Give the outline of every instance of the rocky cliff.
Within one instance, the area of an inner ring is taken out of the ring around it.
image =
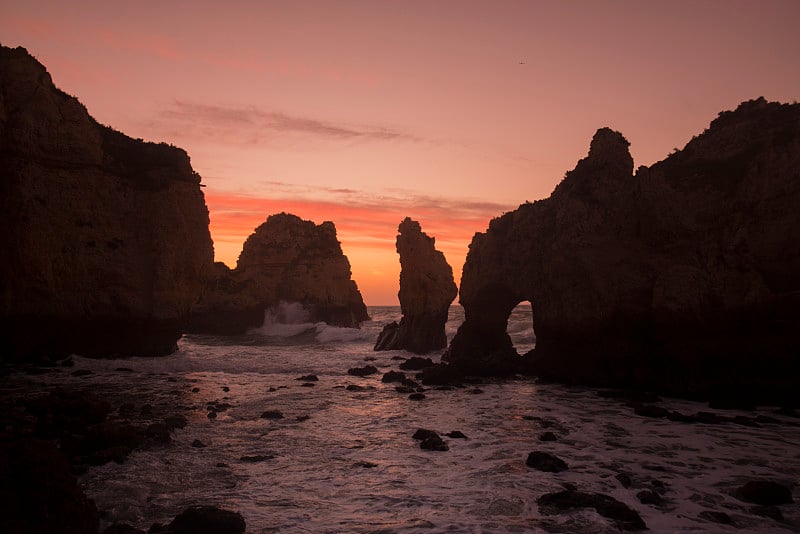
[[[375,346],[375,350],[390,350],[403,349],[419,354],[424,354],[434,350],[445,348],[447,342],[445,330],[450,305],[457,294],[457,288],[454,282],[452,270],[442,252],[435,250],[435,240],[423,232],[419,223],[406,217],[399,226],[396,246],[401,265],[399,298],[402,312],[402,318],[399,324],[393,323],[385,327]]]
[[[800,324],[800,159],[800,106],[767,102],[762,98],[741,104],[735,111],[721,113],[705,132],[659,163],[634,171],[627,140],[617,132],[601,128],[593,138],[588,155],[567,174],[548,199],[525,205],[492,221],[487,231],[474,236],[464,269],[460,297],[466,316],[446,356],[452,362],[474,372],[507,373],[522,367],[546,379],[595,385],[652,388],[682,395],[750,395],[761,400],[797,399],[800,383],[796,372],[800,345],[795,334]],[[520,361],[505,330],[508,314],[520,301],[531,301],[537,346]]]
[[[200,176],[192,170],[187,153],[175,147],[134,140],[96,122],[79,101],[55,87],[47,70],[23,49],[0,47],[0,248],[4,253],[0,268],[0,351],[6,359],[77,353],[91,356],[122,355],[163,355],[174,351],[182,322],[198,298],[203,280],[213,261],[213,248],[208,229],[208,213],[200,187]]]
[[[270,216],[245,242],[236,267],[233,271],[222,263],[215,264],[215,273],[208,285],[189,325],[189,330],[197,333],[238,334],[263,324],[265,311],[284,302],[301,303],[308,313],[308,320],[346,327],[356,327],[369,318],[359,290],[351,277],[350,265],[337,239],[335,226],[331,221],[317,225],[290,214],[282,213]]]

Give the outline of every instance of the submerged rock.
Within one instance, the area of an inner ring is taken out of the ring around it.
[[[760,505],[776,505],[793,503],[791,490],[787,487],[781,484],[771,481],[749,481],[735,491],[734,495],[741,500]]]
[[[264,325],[265,310],[272,310],[273,315],[280,316],[287,303],[296,303],[303,317],[292,317],[288,319],[310,323],[323,322],[340,327],[357,327],[369,317],[361,295],[351,276],[350,264],[337,239],[335,226],[330,220],[318,225],[291,214],[282,213],[269,216],[246,240],[234,270],[221,263],[214,264],[214,273],[204,290],[200,303],[195,308],[187,328],[190,332],[228,335],[244,333],[248,329]]]
[[[662,161],[634,172],[628,141],[619,133],[603,127],[595,134],[588,153],[545,200],[525,204],[491,222],[487,231],[474,236],[464,268],[459,295],[466,315],[444,358],[472,373],[501,374],[521,368],[546,380],[605,387],[638,388],[685,396],[797,404],[800,400],[796,333],[800,325],[800,199],[800,104],[771,103],[762,98],[741,104],[735,111],[721,113],[708,129]],[[505,328],[513,307],[526,300],[532,303],[532,319],[537,347],[523,358],[518,357]]]
[[[529,453],[526,462],[526,466],[545,472],[560,472],[568,469],[568,465],[562,460],[554,455],[546,452],[536,451]]]
[[[449,447],[438,434],[433,433],[421,440],[420,444],[420,448],[426,450],[437,451],[444,452],[449,450]]]
[[[246,522],[240,513],[218,508],[214,506],[192,506],[180,513],[168,526],[167,533],[172,534],[235,534],[244,533],[246,529]]]
[[[422,232],[420,224],[409,218],[405,218],[398,227],[399,233],[396,240],[396,248],[399,255],[401,265],[399,299],[403,316],[399,324],[392,323],[383,328],[373,350],[392,350],[403,349],[419,354],[445,348],[447,342],[445,330],[450,305],[458,293],[453,277],[453,273],[442,252],[435,250],[435,239]]]
[[[646,525],[637,512],[621,502],[607,495],[596,493],[591,493],[574,490],[565,490],[558,492],[545,494],[537,499],[540,511],[545,514],[560,513],[575,509],[592,508],[600,515],[614,521],[617,527],[623,530],[638,531],[647,529]]]
[[[79,101],[56,88],[45,68],[24,49],[0,47],[0,188],[0,248],[4,253],[0,268],[0,358],[11,360],[24,360],[75,353],[92,357],[155,356],[173,353],[187,315],[197,299],[214,260],[208,214],[200,184],[200,177],[192,168],[186,151],[163,143],[157,144],[131,138],[95,121]]]
[[[362,377],[372,375],[378,373],[378,369],[375,366],[369,365],[361,367],[351,368],[347,371],[349,375]]]

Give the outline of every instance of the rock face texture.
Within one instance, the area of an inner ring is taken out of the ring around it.
[[[163,355],[174,351],[182,322],[197,299],[214,257],[208,227],[208,213],[200,186],[200,176],[192,170],[187,153],[175,147],[135,140],[96,122],[79,101],[56,88],[45,68],[23,49],[0,48],[0,248],[4,257],[0,265],[0,355],[10,359],[74,353],[90,356],[121,355]]]
[[[312,322],[325,322],[334,326],[356,327],[369,318],[359,290],[351,277],[350,265],[337,239],[335,226],[331,221],[317,225],[290,214],[282,213],[270,216],[245,242],[236,267],[232,270],[220,263],[215,264],[215,272],[194,312],[188,328],[191,332],[229,335],[244,333],[247,329],[263,325],[266,310],[277,306],[282,302],[302,304],[308,315],[304,320]]]
[[[685,396],[751,395],[762,400],[796,400],[800,386],[796,371],[800,346],[795,333],[800,325],[800,167],[800,106],[766,102],[762,97],[720,114],[707,130],[661,162],[634,172],[626,138],[606,127],[595,134],[587,157],[568,173],[548,199],[525,205],[492,221],[487,232],[475,235],[466,261],[460,295],[466,318],[445,356],[450,362],[474,372],[503,373],[521,366],[545,379],[595,385],[658,389]],[[506,332],[507,318],[516,303],[530,300],[538,345],[520,361]]]
[[[457,294],[457,288],[454,282],[452,270],[442,252],[435,250],[435,239],[422,232],[420,224],[408,217],[399,225],[396,246],[400,258],[401,266],[399,298],[403,315],[400,324],[394,323],[386,326],[380,335],[374,350],[388,350],[403,349],[419,354],[445,348],[447,344],[445,329],[450,305]]]

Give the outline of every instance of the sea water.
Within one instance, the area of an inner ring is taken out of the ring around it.
[[[243,513],[249,532],[616,532],[614,524],[590,509],[559,515],[542,515],[535,499],[567,487],[610,495],[637,510],[650,528],[658,532],[792,532],[800,525],[800,504],[782,505],[783,523],[750,513],[751,506],[733,497],[734,489],[750,479],[770,479],[792,487],[800,481],[800,431],[797,420],[760,409],[783,423],[760,426],[687,424],[637,416],[621,402],[598,397],[592,389],[539,384],[525,377],[471,384],[452,390],[427,389],[424,400],[416,401],[380,380],[383,371],[397,370],[402,358],[413,356],[403,351],[373,352],[372,347],[383,325],[401,317],[399,307],[371,307],[371,320],[356,330],[309,323],[301,308],[289,304],[267,313],[265,326],[240,337],[186,336],[179,341],[179,352],[167,357],[97,360],[75,357],[76,368],[94,372],[81,378],[66,372],[42,376],[46,384],[86,388],[111,402],[114,410],[127,403],[153,406],[153,414],[184,414],[189,425],[173,432],[173,442],[133,452],[124,463],[91,467],[79,480],[104,514],[103,525],[123,521],[145,530],[154,522],[166,522],[190,504],[211,504]],[[535,344],[530,307],[518,307],[511,315],[508,330],[520,354]],[[446,439],[448,452],[424,451],[411,436],[420,427],[440,432],[461,431],[468,439]],[[570,469],[557,474],[535,471],[525,466],[528,452],[547,451],[565,460]],[[655,484],[665,487],[664,503],[658,507],[639,503],[636,493]],[[665,398],[663,406],[686,414],[708,409],[704,404]],[[714,523],[700,517],[702,511],[726,512],[736,526]],[[453,305],[446,329],[450,339],[463,319],[463,309]],[[374,364],[382,373],[362,378],[347,375],[348,368]],[[208,403],[232,405],[210,420]],[[313,373],[320,379],[310,388],[296,378]],[[557,435],[555,442],[540,442],[538,436],[546,430]],[[628,474],[634,485],[626,490],[615,477]],[[266,410],[282,411],[283,419],[262,419]],[[360,392],[345,389],[350,384],[364,387]],[[725,415],[757,415],[732,410]],[[192,447],[195,439],[207,446]]]

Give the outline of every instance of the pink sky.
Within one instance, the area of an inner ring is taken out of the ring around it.
[[[47,67],[57,85],[83,102],[96,119],[134,137],[185,147],[205,184],[217,259],[234,266],[244,239],[271,213],[287,211],[317,222],[333,220],[367,305],[397,303],[399,263],[394,247],[397,226],[406,215],[418,219],[459,275],[471,236],[487,227],[489,220],[527,200],[543,199],[586,152],[595,129],[608,125],[627,136],[637,166],[653,164],[703,130],[718,112],[763,94],[768,100],[795,101],[800,95],[800,1],[782,1],[446,1],[278,2],[84,1],[80,3],[0,0],[0,38],[5,46],[24,46]]]

